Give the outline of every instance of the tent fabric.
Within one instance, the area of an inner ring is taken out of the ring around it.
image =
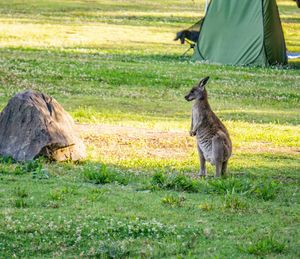
[[[279,16],[278,8],[275,0],[263,0],[264,20],[264,29],[265,33],[264,37],[265,45],[265,49],[268,62],[272,65],[279,63],[280,64],[286,64],[287,62],[286,47],[283,33]]]
[[[261,65],[266,66],[287,63],[286,48],[277,6],[275,0],[211,0],[205,17],[203,22],[194,55],[194,60],[200,60],[212,63],[236,65]]]

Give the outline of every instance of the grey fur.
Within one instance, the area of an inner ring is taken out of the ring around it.
[[[206,176],[206,171],[205,162],[207,161],[216,166],[216,177],[226,174],[228,161],[232,152],[232,144],[227,129],[211,109],[211,108],[208,102],[207,93],[205,86],[209,78],[208,76],[199,82],[197,86],[193,87],[189,93],[185,97],[186,101],[191,101],[195,100],[192,110],[192,119],[190,131],[190,136],[196,136],[198,153],[200,162],[200,176]]]

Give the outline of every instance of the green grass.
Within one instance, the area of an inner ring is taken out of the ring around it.
[[[8,158],[0,158],[0,258],[92,257],[107,258],[141,257],[164,258],[197,258],[201,257],[228,258],[268,257],[273,258],[299,258],[300,234],[299,219],[300,207],[299,182],[300,160],[299,156],[300,136],[300,64],[298,59],[283,68],[238,67],[207,65],[190,62],[190,53],[185,57],[180,56],[187,48],[172,40],[176,32],[193,24],[202,15],[205,1],[120,1],[77,1],[35,0],[25,1],[7,1],[0,1],[0,108],[4,107],[9,99],[17,92],[27,89],[42,91],[56,98],[74,118],[81,125],[79,131],[87,147],[87,159],[79,163],[50,163],[42,159],[25,163],[16,163]],[[213,109],[226,125],[232,138],[234,154],[229,163],[229,176],[223,179],[213,179],[214,168],[208,164],[208,179],[197,179],[199,165],[194,140],[188,136],[191,103],[185,102],[183,96],[201,77],[211,76],[208,86],[209,100]],[[293,0],[278,1],[288,51],[300,52],[300,31],[299,10]]]

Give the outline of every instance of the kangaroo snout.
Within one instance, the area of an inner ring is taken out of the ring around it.
[[[184,97],[186,101],[190,101],[189,102],[194,100],[195,99],[195,95],[194,97],[193,93],[189,92],[191,93],[189,93]]]

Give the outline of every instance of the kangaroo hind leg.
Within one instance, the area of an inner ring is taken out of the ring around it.
[[[218,136],[213,137],[212,142],[212,150],[213,164],[215,164],[216,168],[216,177],[220,177],[223,165],[224,159],[224,150],[223,141],[221,137],[217,135]]]
[[[201,177],[205,177],[206,175],[206,161],[203,154],[202,150],[201,150],[199,145],[197,142],[198,156],[199,154],[200,168],[199,176]]]
[[[221,175],[224,176],[226,175],[227,168],[228,162],[228,160],[224,161],[222,164]]]

